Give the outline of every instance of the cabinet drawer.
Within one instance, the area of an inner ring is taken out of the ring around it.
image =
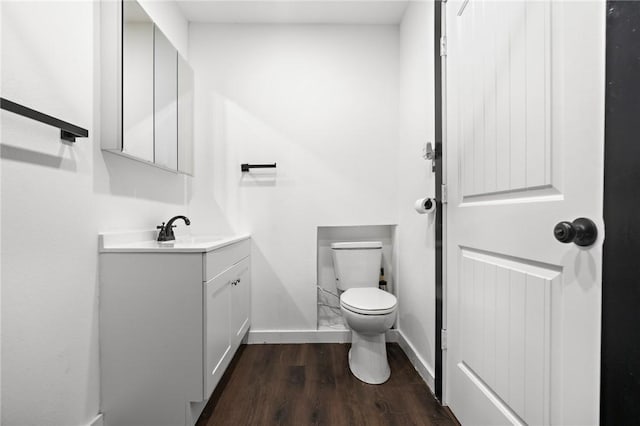
[[[206,253],[205,258],[203,275],[204,277],[204,281],[208,281],[221,273],[250,254],[251,245],[250,238],[213,251]]]

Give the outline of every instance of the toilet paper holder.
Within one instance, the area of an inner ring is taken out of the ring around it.
[[[434,198],[426,197],[417,200],[414,204],[414,208],[418,214],[432,213],[436,211],[437,205],[437,200]]]
[[[249,172],[251,168],[276,168],[276,163],[270,164],[250,164],[244,163],[242,164],[241,165],[241,172]]]

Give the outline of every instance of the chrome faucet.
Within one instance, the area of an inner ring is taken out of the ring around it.
[[[183,219],[186,225],[190,225],[190,220],[186,216],[178,215],[180,216],[175,216],[170,219],[166,224],[163,221],[162,225],[158,225],[157,227],[160,231],[158,236],[157,241],[175,241],[175,236],[173,230],[173,228],[177,226],[172,223],[178,219]]]

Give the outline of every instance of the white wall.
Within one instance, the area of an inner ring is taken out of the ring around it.
[[[231,220],[233,229],[251,231],[253,239],[253,330],[316,330],[316,239],[318,226],[394,224],[396,217],[396,156],[398,120],[398,26],[310,25],[218,25],[190,24],[190,59],[195,69],[196,115],[196,139],[211,144],[213,158],[212,177],[215,198]],[[241,176],[239,168],[243,162],[256,163],[278,162],[278,169]]]
[[[431,162],[422,159],[422,148],[427,141],[434,141],[433,7],[433,3],[418,1],[409,4],[400,27],[400,137],[398,145],[398,216],[397,241],[398,249],[396,277],[398,281],[399,303],[399,313],[398,328],[412,347],[427,369],[433,372],[435,349],[435,236],[434,215],[418,215],[412,207],[416,199],[435,194],[435,174],[431,172]]]
[[[201,178],[190,179],[100,151],[99,113],[98,2],[2,2],[1,95],[89,129],[90,137],[77,140],[74,145],[61,143],[58,130],[6,112],[1,112],[2,276],[2,424],[8,426],[47,425],[71,426],[87,424],[99,411],[99,382],[97,309],[98,275],[97,232],[127,229],[147,229],[179,212],[197,216],[192,228],[223,233],[229,231],[206,192],[195,193]],[[179,39],[187,40],[187,23],[174,16],[179,24],[164,30],[168,34],[179,34]],[[197,207],[208,204],[212,207],[205,213],[200,213]],[[168,2],[158,2],[155,7],[170,6]]]
[[[81,425],[98,412],[98,375],[96,287],[97,258],[95,248],[96,214],[94,206],[90,201],[93,176],[92,162],[94,139],[81,140],[74,146],[60,143],[58,130],[6,112],[2,112],[2,274],[3,294],[2,303],[3,425]],[[2,96],[72,122],[91,128],[93,107],[92,62],[93,7],[89,2],[76,4],[4,2],[2,19]]]
[[[2,200],[1,191],[2,161],[0,161],[0,425],[2,421],[2,355],[1,357],[2,349],[2,345],[1,343],[3,339],[2,326],[2,262],[1,262],[3,250],[2,249],[2,225],[1,227],[2,219]],[[0,90],[2,87],[2,56],[0,53]],[[0,146],[3,140],[2,137],[3,134],[2,129],[3,126],[1,116],[0,119]],[[2,2],[0,2],[0,21],[1,23],[3,18],[2,11]],[[2,32],[0,29],[0,46],[2,46]]]

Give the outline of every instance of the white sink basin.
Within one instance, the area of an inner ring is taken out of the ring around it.
[[[214,244],[217,242],[231,238],[228,236],[190,236],[186,237],[176,237],[175,243],[186,244]]]
[[[235,237],[207,236],[189,236],[187,237],[176,237],[176,239],[172,241],[163,241],[165,242],[153,241],[149,242],[152,247],[155,244],[158,248],[178,248],[189,249],[206,248],[212,246],[216,246],[222,242]]]

